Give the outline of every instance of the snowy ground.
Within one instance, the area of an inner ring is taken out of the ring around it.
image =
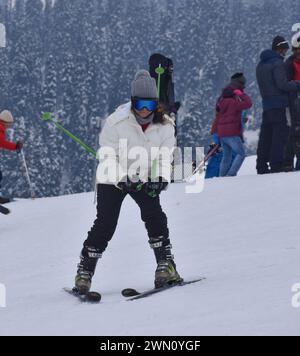
[[[148,246],[146,233],[139,217],[139,211],[129,197],[124,201],[119,225],[114,238],[99,264],[92,288],[101,291],[103,298],[100,305],[81,304],[61,290],[65,286],[72,286],[80,249],[95,216],[92,193],[34,200],[22,200],[9,204],[13,213],[9,216],[0,216],[0,283],[5,284],[7,292],[7,308],[0,308],[0,335],[300,335],[300,310],[292,307],[292,286],[300,281],[300,245],[299,234],[300,226],[299,213],[300,209],[299,190],[300,173],[263,176],[245,175],[236,178],[214,179],[207,182],[203,194],[184,194],[184,184],[174,184],[162,197],[162,203],[168,215],[172,241],[178,269],[186,279],[204,276],[208,279],[198,284],[173,289],[147,299],[131,302],[125,301],[120,295],[121,288],[130,287],[146,289],[152,286],[155,266],[152,252]],[[243,173],[253,173],[253,162],[248,161]]]

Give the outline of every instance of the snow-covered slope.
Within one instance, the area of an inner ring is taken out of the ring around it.
[[[152,286],[155,266],[152,252],[148,246],[146,233],[140,219],[138,209],[129,197],[125,201],[122,210],[119,225],[114,238],[99,264],[94,280],[93,289],[101,291],[103,298],[100,305],[81,304],[61,290],[65,286],[72,286],[81,245],[95,217],[92,193],[41,199],[34,201],[21,200],[10,204],[11,216],[0,216],[0,283],[5,284],[7,291],[7,308],[0,308],[0,335],[215,335],[283,335],[300,335],[299,319],[300,310],[292,307],[291,286],[300,282],[300,245],[299,234],[300,226],[299,173],[262,176],[242,176],[235,178],[216,179],[206,182],[204,193],[196,195],[185,194],[183,184],[174,184],[162,197],[162,203],[168,215],[172,241],[178,269],[186,279],[204,276],[208,279],[198,284],[173,289],[147,299],[128,303],[119,295],[122,288],[133,287],[143,290]]]

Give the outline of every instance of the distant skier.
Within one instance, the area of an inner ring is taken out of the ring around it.
[[[289,95],[289,107],[291,119],[291,126],[289,138],[285,153],[284,162],[284,170],[287,171],[300,170],[300,90],[297,92],[291,92]],[[293,55],[289,57],[285,63],[287,71],[287,79],[290,81],[300,81],[300,38],[296,34],[292,39],[292,47]],[[297,159],[296,166],[294,163],[295,156]]]
[[[18,141],[15,143],[6,140],[6,129],[12,126],[12,125],[14,121],[13,117],[10,111],[5,110],[0,113],[0,148],[3,149],[20,152],[23,146],[23,141]],[[4,197],[0,197],[0,204],[4,204],[9,202],[11,200],[8,198]],[[2,174],[0,170],[0,185],[2,178]]]
[[[263,101],[263,118],[257,152],[257,174],[278,173],[284,171],[284,151],[287,143],[289,132],[288,122],[286,112],[289,102],[289,93],[293,92],[296,93],[300,91],[300,83],[296,81],[290,80],[287,77],[284,61],[286,55],[289,48],[288,42],[281,36],[276,36],[273,41],[272,45],[272,49],[266,50],[261,53],[260,60],[256,70],[258,84]]]
[[[229,176],[236,176],[246,156],[243,140],[242,112],[250,108],[252,105],[251,99],[244,92],[246,81],[246,79],[242,73],[237,73],[232,76],[230,85],[224,88],[221,96],[218,100],[216,107],[216,109],[219,114],[217,118],[216,127],[216,133],[220,140],[223,152],[223,156],[220,167],[220,177]],[[233,160],[233,155],[235,156]]]
[[[120,139],[127,139],[128,153],[133,148],[145,148],[149,154],[152,147],[167,148],[171,151],[175,142],[173,121],[159,108],[156,84],[154,80],[146,70],[137,71],[131,87],[131,102],[118,108],[108,119],[100,135],[100,144],[99,157],[101,153],[101,148],[106,147],[118,153],[110,155],[110,162],[113,166],[117,165],[123,173],[116,178],[108,181],[99,173],[104,163],[100,160],[97,173],[98,193],[97,217],[92,228],[89,232],[81,253],[81,257],[75,281],[75,286],[80,294],[86,294],[90,289],[97,262],[104,252],[116,229],[120,211],[123,200],[128,194],[136,202],[141,211],[141,217],[145,224],[149,238],[149,243],[154,252],[157,263],[155,274],[155,286],[160,287],[164,285],[181,281],[171,251],[167,218],[161,207],[159,195],[167,186],[170,181],[170,173],[166,176],[162,175],[155,181],[149,177],[153,178],[153,169],[147,160],[143,159],[140,165],[132,172],[128,170],[128,159],[124,152],[119,150]],[[166,158],[158,157],[153,160],[159,162],[159,167],[170,167],[172,159],[171,154]]]

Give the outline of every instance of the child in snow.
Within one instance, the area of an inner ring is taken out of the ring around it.
[[[242,73],[237,73],[232,76],[230,85],[224,88],[222,94],[217,103],[217,110],[219,113],[219,117],[216,124],[217,126],[217,134],[220,139],[223,152],[223,158],[220,167],[220,177],[231,176],[236,176],[246,156],[243,141],[243,127],[241,119],[243,110],[251,108],[252,104],[251,99],[244,92],[246,81],[246,79]],[[232,162],[233,153],[236,155]]]
[[[6,140],[6,129],[12,126],[14,120],[12,115],[10,111],[5,110],[0,113],[0,148],[3,149],[20,152],[23,146],[23,142],[21,141],[14,143]],[[0,197],[0,204],[4,204],[9,202],[11,200],[8,198]],[[0,184],[2,179],[2,174],[0,170]]]
[[[210,150],[213,149],[218,144],[219,148],[214,155],[209,158],[205,174],[205,179],[209,179],[217,177],[219,177],[219,173],[221,161],[222,161],[223,155],[221,148],[220,141],[217,135],[218,134],[212,134],[211,138],[212,140],[211,144],[210,145]]]
[[[80,294],[86,294],[90,289],[97,262],[104,252],[116,229],[120,211],[123,200],[128,195],[136,202],[141,211],[141,217],[148,233],[150,247],[154,250],[157,266],[155,273],[155,287],[160,287],[168,284],[177,283],[182,280],[178,274],[171,250],[167,218],[161,207],[159,195],[167,186],[170,181],[172,154],[175,142],[173,122],[167,115],[160,111],[155,80],[151,78],[149,72],[142,70],[136,73],[131,89],[131,102],[118,108],[108,119],[100,135],[100,148],[98,155],[100,162],[97,171],[97,217],[92,228],[89,232],[83,247],[75,281],[75,286]],[[127,139],[127,147],[128,153],[131,148],[146,149],[148,154],[152,147],[167,148],[170,153],[167,158],[159,156],[155,159],[159,164],[160,168],[169,167],[169,175],[161,175],[153,182],[153,164],[149,164],[148,158],[142,161],[134,171],[129,170],[128,158],[119,147],[121,139]],[[117,154],[109,153],[109,160],[112,165],[120,168],[119,176],[115,179],[104,177],[102,171],[102,167],[105,163],[101,157],[103,148],[108,148]]]

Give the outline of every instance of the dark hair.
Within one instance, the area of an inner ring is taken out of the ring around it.
[[[153,122],[155,124],[166,124],[167,120],[166,121],[165,116],[167,113],[165,106],[162,104],[160,102],[157,108],[154,113],[154,117]]]
[[[239,73],[234,73],[236,74],[232,75],[231,79],[236,79],[244,77],[244,74],[240,72],[237,72]]]

